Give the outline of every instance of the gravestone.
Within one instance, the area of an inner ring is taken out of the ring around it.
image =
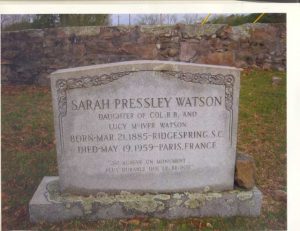
[[[30,203],[30,215],[33,222],[44,220],[55,221],[77,217],[85,217],[89,219],[131,217],[138,215],[147,215],[170,218],[192,216],[226,216],[241,215],[256,216],[260,213],[261,194],[257,187],[247,191],[234,190],[234,173],[236,154],[240,70],[236,68],[162,61],[134,61],[83,67],[56,71],[50,76],[52,93],[59,177],[50,177],[44,178]]]

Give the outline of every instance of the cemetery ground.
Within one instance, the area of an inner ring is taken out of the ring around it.
[[[256,218],[243,217],[221,218],[193,218],[173,220],[168,220],[152,218],[140,218],[113,220],[102,220],[91,222],[80,220],[75,220],[52,224],[47,223],[31,224],[29,220],[28,204],[36,189],[44,176],[58,176],[57,168],[51,93],[49,87],[26,86],[2,86],[1,97],[2,101],[1,120],[2,132],[2,156],[2,229],[33,229],[60,230],[69,229],[74,230],[81,229],[116,230],[258,230],[280,230],[287,229],[286,180],[287,173],[286,160],[286,72],[250,70],[243,70],[241,78],[240,103],[239,112],[238,137],[238,151],[249,154],[254,157],[256,168],[256,184],[263,194],[263,201],[261,215]],[[279,84],[272,84],[272,76],[283,78]]]

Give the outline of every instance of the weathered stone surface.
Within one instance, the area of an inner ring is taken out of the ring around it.
[[[174,48],[170,48],[172,49],[169,49],[168,54],[170,57],[173,57],[177,55],[178,53],[178,49]]]
[[[244,154],[238,153],[237,156],[236,160],[235,173],[235,182],[238,186],[243,188],[250,189],[254,187],[255,185],[255,164],[253,159],[251,156]]]
[[[192,60],[197,53],[197,47],[199,47],[199,42],[198,44],[196,43],[182,42],[180,48],[180,61],[188,62]]]
[[[61,70],[51,74],[53,103],[59,172],[61,189],[64,191],[91,194],[100,191],[135,191],[154,192],[177,191],[199,191],[207,188],[211,191],[229,190],[233,188],[236,147],[236,139],[239,90],[239,69],[228,67],[190,64],[177,62],[149,61],[134,61]]]
[[[232,52],[227,51],[225,52],[216,52],[210,53],[204,58],[204,62],[208,64],[215,64],[219,65],[221,64],[232,65],[230,66],[234,65],[235,60],[234,53]]]
[[[271,70],[271,64],[269,63],[264,63],[262,67],[263,70],[268,70],[266,71]]]
[[[154,44],[149,44],[137,45],[133,43],[126,43],[128,44],[124,44],[120,50],[125,52],[128,54],[132,54],[137,55],[137,56],[142,58],[143,59],[155,59],[157,56],[158,51],[157,53],[156,45]]]
[[[58,66],[54,70],[71,67],[141,59],[180,60],[186,62],[228,65],[241,66],[241,60],[244,68],[253,67],[285,71],[286,64],[286,31],[285,24],[261,24],[257,23],[231,27],[225,25],[207,24],[203,26],[178,24],[174,26],[136,26],[102,27],[98,26],[61,28],[38,30],[29,30],[13,32],[2,32],[1,37],[1,59],[7,59],[13,71],[2,71],[2,78],[13,84],[45,84],[49,82],[44,78],[53,70],[52,65]]]
[[[77,218],[83,218],[88,220],[120,218],[149,217],[147,216],[170,219],[188,217],[204,217],[217,216],[221,217],[238,216],[259,216],[261,208],[262,196],[261,192],[256,188],[246,191],[238,190],[234,190],[217,193],[209,193],[187,192],[175,193],[153,194],[142,194],[126,192],[122,192],[117,194],[108,194],[104,192],[100,192],[95,196],[91,196],[87,197],[69,194],[61,194],[59,188],[58,177],[44,177],[29,204],[30,221],[35,223],[40,222],[57,222]]]

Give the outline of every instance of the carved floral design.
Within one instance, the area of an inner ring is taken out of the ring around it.
[[[223,75],[221,74],[213,75],[209,73],[190,73],[171,71],[165,71],[164,73],[175,77],[181,80],[183,80],[187,82],[191,82],[195,83],[204,84],[225,85],[225,106],[226,110],[230,111],[232,110],[233,100],[233,89],[234,79],[233,75]]]

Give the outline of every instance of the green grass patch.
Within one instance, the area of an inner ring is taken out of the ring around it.
[[[240,230],[283,230],[287,228],[286,209],[286,203],[273,200],[272,192],[277,189],[286,190],[286,177],[287,173],[286,164],[286,74],[282,72],[253,71],[245,72],[241,77],[238,135],[238,150],[249,154],[254,157],[257,169],[256,174],[257,185],[262,191],[264,195],[262,213],[260,217],[256,218],[235,217],[231,218],[194,218],[174,220],[168,220],[151,218],[143,219],[127,219],[89,222],[81,220],[76,220],[54,224],[31,224],[29,220],[28,207],[29,202],[41,180],[45,176],[53,176],[58,175],[55,149],[52,105],[50,89],[44,87],[22,86],[2,86],[2,108],[1,112],[2,120],[2,224],[3,230],[12,229],[63,229],[77,230],[82,229],[113,230]],[[272,76],[282,77],[282,82],[277,86],[272,85]]]

